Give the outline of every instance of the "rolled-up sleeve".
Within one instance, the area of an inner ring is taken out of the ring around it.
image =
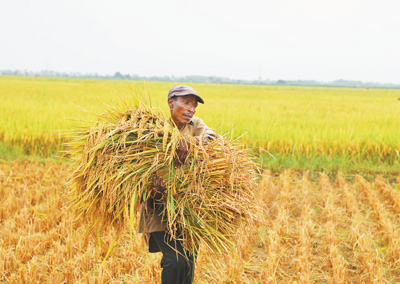
[[[202,119],[198,118],[197,118],[192,122],[194,123],[193,132],[195,133],[191,134],[198,139],[202,139],[202,140],[207,142],[216,138],[218,136],[217,135],[214,130],[213,130],[204,123]]]

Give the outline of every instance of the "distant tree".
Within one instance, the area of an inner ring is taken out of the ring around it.
[[[113,77],[117,79],[123,79],[124,78],[122,74],[120,72],[116,72]]]
[[[278,80],[277,83],[277,84],[282,85],[282,84],[286,84],[286,81],[282,80]]]

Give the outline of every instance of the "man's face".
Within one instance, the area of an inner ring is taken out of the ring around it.
[[[171,114],[171,116],[178,128],[182,128],[185,124],[189,123],[196,111],[196,108],[198,104],[196,97],[192,95],[188,95],[186,96],[179,96],[172,98],[168,99],[168,104],[170,108]]]

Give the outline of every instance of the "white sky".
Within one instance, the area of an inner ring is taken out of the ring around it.
[[[242,79],[278,79],[312,79],[326,81],[340,79],[400,83],[400,0],[305,0],[243,1],[225,0],[177,1],[115,0],[111,1],[65,0],[13,0],[0,3],[0,70],[13,69],[36,71],[47,69],[58,71],[107,74],[119,72],[145,76],[158,75],[211,75]]]

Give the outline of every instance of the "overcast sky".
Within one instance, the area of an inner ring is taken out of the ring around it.
[[[172,1],[155,1],[115,0],[111,1],[63,0],[42,0],[30,1],[13,0],[0,3],[0,70],[11,69],[38,71],[46,69],[58,71],[107,74],[119,72],[145,76],[158,75],[208,75],[221,76],[237,79],[309,79],[328,81],[339,79],[400,83],[400,0],[312,0],[236,1],[232,0]]]

